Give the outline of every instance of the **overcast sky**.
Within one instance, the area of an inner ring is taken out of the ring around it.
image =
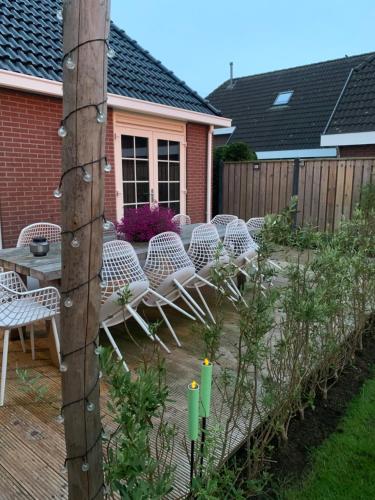
[[[180,78],[204,97],[221,83],[228,78],[230,61],[234,62],[234,76],[242,76],[332,59],[366,52],[375,51],[375,0],[186,0],[112,0],[112,20],[155,57],[160,60]]]

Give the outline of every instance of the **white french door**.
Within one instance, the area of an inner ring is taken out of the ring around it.
[[[181,135],[177,135],[137,128],[125,127],[120,130],[116,129],[116,161],[117,217],[121,218],[126,209],[140,206],[157,202],[161,206],[170,208],[176,213],[185,213],[186,208],[185,137]]]

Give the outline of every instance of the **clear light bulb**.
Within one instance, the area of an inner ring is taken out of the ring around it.
[[[60,424],[64,423],[64,416],[61,414],[59,414],[56,418],[56,422]]]
[[[87,472],[89,469],[89,464],[87,462],[83,462],[81,468],[81,469],[83,472]]]
[[[105,230],[109,230],[111,228],[111,224],[109,222],[105,221],[103,224],[103,229]]]
[[[99,111],[97,114],[97,115],[96,119],[98,123],[104,123],[105,121],[105,116],[103,112]]]
[[[86,171],[85,172],[83,176],[83,180],[87,183],[90,183],[92,181],[92,177],[90,173]]]
[[[102,379],[103,377],[103,372],[101,371],[100,370],[98,375],[99,379]]]
[[[81,245],[80,244],[79,240],[75,237],[74,236],[70,243],[73,248],[77,248]]]
[[[95,404],[94,403],[90,401],[91,402],[88,402],[86,407],[88,412],[90,412],[94,411],[95,407]]]
[[[67,133],[67,131],[64,125],[61,125],[58,130],[58,133],[59,137],[63,138],[66,137]]]
[[[62,474],[66,474],[67,472],[67,466],[65,465],[63,465],[60,470],[60,471]]]
[[[65,64],[66,68],[70,70],[74,70],[76,66],[74,61],[70,54],[66,59]]]
[[[62,363],[61,362],[60,368],[60,372],[67,372],[68,369],[66,364]]]
[[[104,166],[104,171],[107,173],[111,172],[112,168],[112,165],[110,163],[106,163]]]
[[[97,356],[99,356],[101,353],[102,349],[100,345],[96,347],[94,351]]]
[[[102,289],[106,289],[107,287],[107,282],[106,282],[103,280],[101,280],[100,283],[100,288]]]
[[[56,188],[53,193],[53,196],[57,199],[61,198],[62,196],[62,190],[61,192],[59,188]]]
[[[64,301],[64,306],[68,308],[72,307],[73,303],[72,299],[69,297],[67,297]]]
[[[107,441],[109,440],[109,436],[107,432],[103,429],[102,434],[102,439]]]
[[[58,9],[60,10],[57,10],[56,15],[57,20],[61,22],[62,20],[63,22],[63,13],[62,9]]]
[[[107,54],[108,58],[112,59],[116,56],[116,52],[115,51],[112,47],[108,47]]]

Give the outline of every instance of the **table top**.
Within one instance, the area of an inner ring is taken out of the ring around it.
[[[12,248],[0,250],[0,267],[3,267],[5,271],[15,271],[20,275],[33,277],[44,283],[49,282],[58,282],[61,278],[61,243],[51,243],[49,253],[43,257],[36,257],[31,254],[28,246],[26,247]],[[183,226],[181,233],[181,238],[186,249],[189,246],[193,229],[202,224],[199,223]],[[132,243],[132,244],[142,266],[147,256],[148,242]],[[218,231],[220,236],[223,237],[225,232],[225,227],[221,226],[217,226]]]

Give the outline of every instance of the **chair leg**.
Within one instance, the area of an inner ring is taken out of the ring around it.
[[[34,327],[32,323],[30,326],[30,342],[31,346],[32,360],[35,360],[35,344]]]
[[[7,371],[8,348],[9,346],[9,335],[10,331],[5,329],[3,343],[2,367],[1,375],[0,398],[0,406],[4,406],[5,392],[6,379]]]
[[[196,283],[195,288],[201,300],[205,307],[207,312],[209,315],[211,319],[214,324],[216,323],[215,319],[200,289]]]
[[[60,344],[59,336],[57,328],[56,323],[55,317],[52,317],[51,320],[51,324],[54,338],[55,342],[59,365],[61,365],[61,361]]]
[[[175,279],[174,278],[174,282],[177,287],[180,291],[182,295],[184,295],[199,313],[201,316],[205,316],[205,312],[204,312],[193,298],[187,291],[181,283],[180,283]]]
[[[179,347],[181,347],[181,344],[174,330],[165,313],[163,309],[159,303],[156,304],[158,308],[160,313],[168,327],[170,331],[178,346]]]
[[[151,333],[147,324],[135,309],[134,310],[131,306],[127,305],[126,307],[129,312],[141,327],[149,338],[157,340],[160,344],[166,351],[168,353],[172,352],[168,349],[168,348],[161,340],[158,336]]]
[[[110,342],[117,355],[118,359],[123,362],[123,365],[126,371],[129,371],[129,369],[124,359],[123,358],[122,354],[117,345],[108,327],[103,323],[102,322],[101,326],[105,331]]]
[[[183,309],[178,306],[169,300],[164,297],[153,290],[150,290],[150,293],[156,296],[162,302],[166,305],[168,305],[187,317],[192,320],[195,320],[196,318]]]
[[[19,327],[18,329],[21,345],[23,352],[26,352],[26,350],[24,336],[22,327]]]
[[[200,320],[203,324],[206,324],[205,320],[195,308],[193,304],[186,298],[184,294],[180,294],[182,299],[193,312],[195,314],[196,318]]]

